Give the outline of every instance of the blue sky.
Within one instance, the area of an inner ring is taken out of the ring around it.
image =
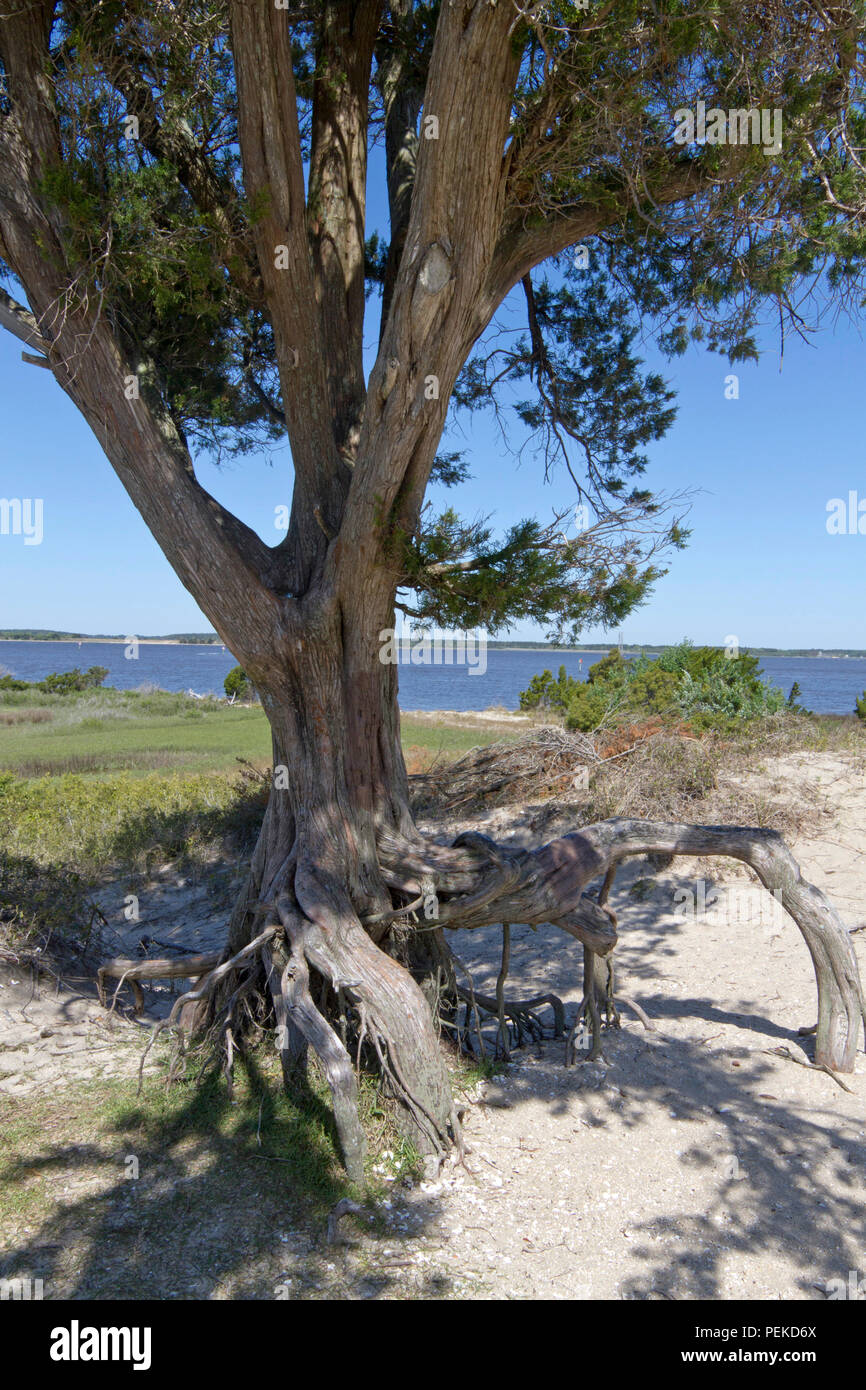
[[[866,500],[862,387],[866,346],[859,330],[843,319],[817,334],[813,346],[789,339],[780,373],[777,330],[768,331],[761,363],[738,365],[740,399],[725,399],[726,360],[698,349],[669,365],[647,345],[647,362],[660,366],[678,394],[678,417],[667,437],[651,448],[646,484],[658,492],[700,488],[691,506],[692,538],[648,602],[623,624],[625,642],[674,642],[687,635],[697,642],[722,643],[733,634],[743,646],[866,648],[866,534],[828,535],[827,502],[855,491]],[[0,626],[134,634],[208,630],[209,625],[166,563],[86,425],[48,372],[21,362],[21,344],[0,329],[0,408],[4,424],[0,454],[0,497],[43,498],[45,535],[40,545],[25,545],[22,535],[0,535]],[[492,419],[463,417],[445,443],[466,450],[475,477],[456,491],[433,490],[433,503],[454,503],[464,515],[491,514],[502,528],[531,513],[544,518],[573,501],[573,487],[562,471],[545,486],[541,466],[527,457],[519,467],[505,450]],[[244,459],[221,469],[202,461],[197,468],[204,485],[273,544],[277,539],[273,509],[290,498],[291,460],[286,448],[273,455]],[[541,638],[543,631],[525,623],[512,631],[515,637]],[[372,356],[376,338],[376,308],[371,299],[368,338]],[[590,629],[584,640],[603,639],[601,629]]]

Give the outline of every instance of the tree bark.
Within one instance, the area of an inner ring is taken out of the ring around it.
[[[357,1142],[347,1118],[355,1105],[345,1085],[345,1058],[340,1064],[324,1018],[316,1010],[303,971],[311,967],[353,1010],[357,1050],[365,1044],[378,1061],[397,1106],[398,1120],[422,1152],[441,1151],[448,1142],[452,1108],[449,1082],[429,1002],[411,972],[376,943],[385,943],[393,903],[378,862],[377,838],[386,829],[399,836],[414,832],[408,808],[407,783],[400,750],[395,671],[377,660],[373,671],[357,672],[351,665],[352,644],[343,643],[339,604],[323,605],[313,625],[315,638],[287,647],[283,665],[253,676],[273,731],[274,773],[269,802],[247,882],[232,915],[226,957],[235,954],[252,936],[264,910],[283,925],[291,972],[281,988],[288,1020],[322,1058],[332,1091],[344,1155],[357,1165]],[[283,1050],[284,1070],[299,1044],[296,1036]]]

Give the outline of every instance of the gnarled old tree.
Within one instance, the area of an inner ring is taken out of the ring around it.
[[[850,940],[830,904],[805,881],[779,838],[763,830],[610,821],[583,828],[530,854],[464,835],[449,848],[427,843],[413,824],[399,739],[396,667],[379,658],[397,606],[423,619],[495,630],[515,617],[548,618],[559,634],[625,615],[659,574],[652,557],[683,538],[668,504],[638,486],[643,446],[671,424],[670,392],[630,352],[642,318],[671,352],[700,336],[733,359],[753,355],[752,327],[762,304],[777,308],[782,330],[806,331],[808,291],[857,304],[864,237],[863,6],[751,0],[521,4],[514,0],[351,0],[0,0],[0,253],[7,282],[0,318],[78,407],[179,577],[254,682],[272,728],[276,775],[246,889],[231,919],[223,961],[199,992],[222,1011],[268,975],[287,1060],[312,1043],[330,1078],[347,1167],[359,1177],[364,1155],[349,1054],[308,985],[312,969],[353,1018],[357,1041],[379,1060],[405,1122],[424,1150],[454,1138],[451,1095],[423,980],[423,963],[446,951],[442,929],[549,920],[598,955],[611,951],[614,923],[583,890],[627,854],[730,854],[747,862],[796,919],[815,963],[819,996],[816,1060],[852,1069],[864,1005]],[[529,519],[498,540],[486,525],[428,513],[423,499],[431,478],[451,484],[465,475],[461,457],[438,452],[448,409],[494,406],[502,386],[548,469],[568,467],[589,519],[578,532]],[[288,439],[294,485],[286,535],[272,546],[205,492],[194,472],[195,451],[253,447]],[[388,235],[367,229],[368,161],[385,159]],[[381,293],[378,351],[365,363],[365,305]],[[394,924],[416,949],[396,959]]]

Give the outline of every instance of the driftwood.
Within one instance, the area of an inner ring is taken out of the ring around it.
[[[524,738],[473,747],[455,761],[409,776],[414,798],[421,801],[434,797],[439,811],[451,811],[481,800],[488,805],[505,800],[518,802],[559,790],[571,789],[578,770],[599,767],[603,761],[593,736],[552,726],[538,727]]]

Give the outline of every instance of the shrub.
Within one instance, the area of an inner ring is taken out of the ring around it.
[[[100,687],[108,674],[108,668],[93,666],[83,673],[78,667],[67,672],[50,674],[40,681],[33,682],[17,679],[6,673],[0,677],[0,691],[29,691],[63,695],[82,692]]]
[[[567,728],[587,732],[598,727],[607,714],[611,713],[616,705],[616,695],[614,691],[607,691],[601,687],[594,687],[588,682],[579,685],[568,705],[565,722]]]
[[[864,691],[862,695],[856,700],[855,711],[858,717],[862,720],[866,720],[866,691]]]
[[[558,677],[555,681],[551,672],[546,670],[540,675],[533,676],[528,687],[519,697],[520,708],[526,710],[539,708],[556,709],[564,713],[575,691],[581,688],[580,683],[567,675],[565,665],[560,665]]]
[[[224,679],[224,690],[228,698],[247,699],[252,695],[252,686],[248,678],[240,665],[236,665]]]
[[[695,646],[686,640],[655,659],[645,656],[629,660],[614,649],[590,668],[585,683],[569,679],[562,668],[557,682],[548,671],[534,678],[521,697],[521,708],[532,708],[541,703],[563,711],[567,728],[589,731],[603,724],[619,724],[655,716],[671,722],[689,721],[695,728],[726,728],[783,711],[801,712],[795,702],[800,692],[795,685],[787,700],[781,691],[763,682],[757,657],[746,654],[730,659],[722,648]],[[866,696],[864,692],[864,714],[866,718]]]
[[[67,694],[76,693],[101,686],[108,674],[108,669],[100,666],[92,666],[85,672],[80,671],[77,667],[68,672],[50,674],[43,680],[35,684],[35,688],[46,693],[57,694]]]

